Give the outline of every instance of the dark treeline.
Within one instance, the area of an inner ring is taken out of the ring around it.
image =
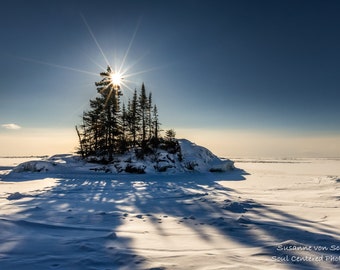
[[[132,97],[129,99],[127,104],[121,104],[120,99],[122,93],[119,85],[114,84],[112,78],[113,71],[108,66],[107,71],[100,73],[102,80],[95,83],[99,96],[94,99],[90,100],[90,109],[84,112],[82,118],[82,124],[75,127],[79,138],[79,147],[78,152],[85,158],[91,156],[95,156],[112,161],[115,154],[121,154],[133,148],[139,151],[141,158],[150,149],[157,147],[163,139],[160,136],[160,125],[157,107],[152,101],[152,93],[147,93],[144,82],[139,91],[135,90]],[[168,137],[168,141],[173,138]]]

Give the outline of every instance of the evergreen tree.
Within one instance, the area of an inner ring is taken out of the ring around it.
[[[141,120],[141,138],[142,148],[144,149],[146,144],[147,126],[147,114],[148,102],[144,83],[143,82],[141,89],[141,91],[139,97],[139,113]]]
[[[138,105],[137,90],[135,89],[132,100],[129,104],[128,109],[128,121],[129,131],[132,138],[132,146],[135,147],[137,146],[137,137],[139,130],[139,125],[140,119],[138,109]]]
[[[118,151],[119,146],[118,139],[121,133],[120,112],[120,99],[121,93],[119,85],[114,85],[112,82],[112,78],[113,72],[109,65],[106,72],[99,73],[103,79],[99,82],[96,82],[97,90],[102,96],[105,100],[104,108],[105,114],[105,118],[104,122],[106,130],[105,131],[105,146],[110,162],[113,158],[113,153]]]
[[[170,130],[166,130],[165,135],[166,135],[166,139],[170,141],[173,141],[175,139],[176,133],[174,129],[168,129]]]
[[[91,156],[101,157],[103,161],[112,161],[115,154],[126,152],[130,147],[134,148],[141,145],[140,157],[143,157],[147,150],[150,146],[155,147],[159,144],[159,130],[160,124],[158,118],[158,111],[156,105],[152,106],[152,94],[147,95],[143,82],[139,95],[135,89],[132,99],[129,99],[126,108],[125,104],[120,105],[120,96],[122,95],[119,85],[114,84],[112,77],[114,74],[109,66],[106,71],[101,73],[102,80],[95,83],[99,96],[94,99],[90,100],[90,110],[83,112],[82,125],[76,126],[76,130],[79,140],[79,152],[83,158]]]
[[[91,110],[83,113],[83,123],[80,127],[82,128],[82,132],[81,147],[84,155],[88,156],[91,155],[100,155],[104,145],[105,145],[105,129],[103,109],[103,104],[104,100],[102,97],[98,97],[94,100],[90,100],[90,106]],[[78,131],[78,137],[80,134],[79,129]]]
[[[119,141],[119,146],[120,152],[124,153],[128,148],[129,141],[128,134],[128,113],[125,107],[125,104],[123,104],[122,109],[122,114],[121,118],[122,122],[122,130],[121,137]]]
[[[152,127],[153,123],[152,118],[152,93],[150,92],[148,97],[147,110],[147,118],[148,140],[150,140],[151,139],[153,135],[152,134],[153,129]]]
[[[156,105],[154,105],[153,112],[152,124],[153,130],[153,137],[158,141],[160,129],[160,125],[159,121],[158,110]]]

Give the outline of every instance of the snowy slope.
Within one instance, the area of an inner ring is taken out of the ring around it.
[[[181,148],[181,152],[183,157],[183,161],[185,168],[192,168],[196,170],[204,172],[205,171],[228,171],[234,169],[234,164],[232,161],[225,159],[223,160],[219,158],[206,148],[197,145],[185,139],[181,139],[179,142]]]

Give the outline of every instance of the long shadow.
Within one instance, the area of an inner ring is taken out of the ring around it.
[[[188,228],[204,241],[210,241],[210,236],[205,228],[212,228],[219,232],[221,236],[247,247],[260,249],[256,256],[264,256],[291,269],[307,269],[316,270],[323,269],[321,264],[311,260],[295,261],[306,255],[312,259],[318,256],[338,256],[337,251],[330,250],[330,246],[340,246],[339,237],[335,236],[332,229],[284,212],[249,199],[243,199],[237,196],[237,190],[227,188],[219,184],[220,180],[235,181],[245,180],[246,172],[238,169],[227,173],[188,173],[176,175],[120,175],[100,173],[75,174],[71,173],[59,174],[9,174],[3,181],[37,180],[52,177],[58,178],[58,185],[10,203],[22,209],[13,216],[0,216],[0,239],[8,243],[0,249],[1,269],[98,269],[144,269],[148,259],[138,254],[132,243],[133,239],[120,233],[126,224],[135,220],[149,222],[161,236],[166,229],[160,216],[170,216],[176,219],[180,225]],[[329,250],[295,250],[309,247],[313,248],[318,246],[325,247]],[[340,262],[329,262],[330,267],[338,267]],[[168,269],[160,265],[157,269]]]

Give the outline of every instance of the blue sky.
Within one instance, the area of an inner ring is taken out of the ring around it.
[[[19,146],[8,141],[18,138],[31,137],[30,145],[41,152],[49,152],[48,147],[56,144],[56,129],[70,139],[67,148],[76,143],[74,125],[79,123],[82,111],[87,109],[88,101],[96,95],[95,81],[99,80],[99,73],[106,64],[102,51],[112,65],[122,62],[124,55],[128,52],[124,66],[131,67],[128,72],[137,74],[130,78],[129,89],[139,88],[144,81],[148,91],[153,93],[154,101],[158,106],[163,128],[174,128],[179,136],[184,136],[219,150],[221,154],[241,155],[246,144],[249,149],[256,144],[269,148],[267,141],[289,144],[293,152],[296,141],[321,140],[327,138],[324,143],[334,142],[334,146],[326,146],[333,151],[322,154],[339,155],[340,129],[339,89],[340,75],[340,1],[119,1],[52,1],[15,1],[3,1],[0,13],[0,75],[0,136],[1,140],[0,155],[24,152],[25,144]],[[318,153],[319,149],[300,144],[299,153]],[[52,138],[50,143],[39,144],[39,137],[43,136]],[[64,146],[56,145],[52,151],[67,151]],[[132,92],[126,88],[123,99],[127,100]],[[13,129],[8,124],[17,124],[22,129]],[[219,146],[212,144],[219,138]],[[228,138],[224,144],[222,138]]]

